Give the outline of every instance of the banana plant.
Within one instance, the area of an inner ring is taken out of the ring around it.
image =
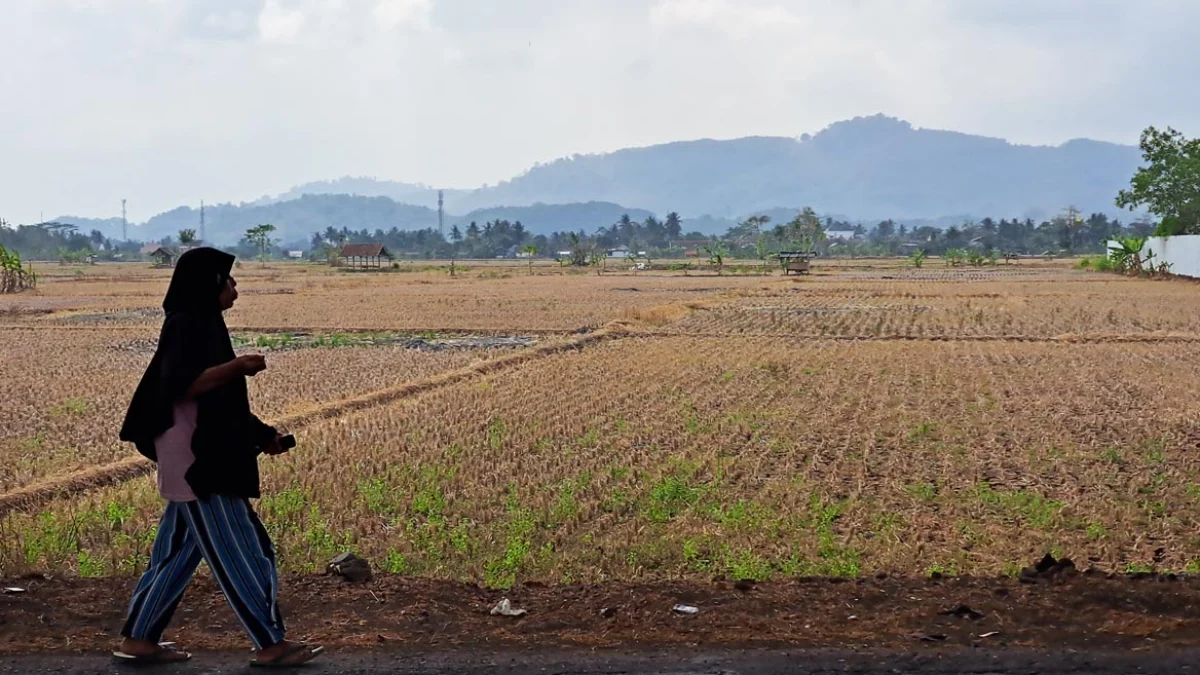
[[[1142,251],[1146,242],[1146,237],[1125,237],[1114,241],[1118,246],[1109,248],[1109,257],[1120,272],[1128,274],[1137,274],[1141,272],[1143,267]]]
[[[724,262],[727,252],[723,242],[718,242],[711,246],[707,246],[703,249],[709,256],[708,263],[714,266],[719,276],[722,272],[724,267]]]
[[[951,267],[959,267],[966,261],[967,255],[966,251],[961,249],[950,249],[944,252],[943,257],[947,265]]]
[[[19,254],[16,250],[9,250],[0,244],[0,293],[13,293],[32,288],[36,285],[37,278],[32,269],[32,263],[27,271],[23,266]]]
[[[607,256],[605,252],[599,251],[592,251],[589,256],[588,260],[590,265],[594,267],[598,276],[602,275],[606,262]]]
[[[528,258],[528,265],[529,275],[533,275],[532,269],[534,258],[538,252],[536,245],[528,244],[523,247],[522,251]]]

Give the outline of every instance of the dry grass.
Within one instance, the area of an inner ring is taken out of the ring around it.
[[[748,299],[688,317],[671,327],[675,332],[695,334],[802,336],[813,337],[1003,337],[1024,338],[1180,335],[1200,337],[1200,297],[1193,283],[1144,281],[1084,272],[1057,272],[1054,280],[1013,278],[1001,268],[995,275],[972,280],[980,271],[938,271],[949,276],[939,281],[914,277],[921,270],[872,281],[846,280],[839,276],[781,283]]]
[[[264,460],[263,514],[290,569],[311,569],[338,550],[355,549],[387,571],[505,585],[523,580],[566,582],[695,575],[745,577],[892,572],[1004,573],[1047,551],[1115,569],[1197,569],[1200,461],[1195,455],[1194,406],[1200,387],[1200,355],[1175,341],[1200,340],[1200,308],[1190,283],[1138,281],[1070,271],[1059,261],[980,270],[906,269],[894,261],[851,261],[800,279],[590,275],[455,279],[396,274],[369,285],[364,276],[317,275],[310,288],[287,273],[244,282],[295,286],[294,292],[247,296],[236,321],[270,326],[374,323],[389,329],[469,326],[521,332],[616,320],[625,337],[554,343],[471,365],[474,354],[418,354],[383,346],[285,352],[269,357],[273,368],[254,382],[258,409],[300,423],[300,446],[287,457]],[[0,443],[38,467],[6,478],[6,485],[129,455],[110,440],[146,354],[139,329],[90,328],[85,322],[67,330],[0,328],[6,363],[18,363],[17,384],[0,398],[1,412],[19,421]],[[143,561],[160,503],[145,477],[50,502],[39,514],[14,513],[0,519],[0,575],[34,568],[90,574],[132,573]],[[65,391],[95,407],[76,413]],[[57,444],[24,445],[40,431]]]
[[[709,293],[760,286],[769,282],[761,277],[671,276],[659,273],[564,274],[556,268],[541,269],[533,276],[507,268],[476,268],[454,279],[443,272],[360,274],[338,273],[324,266],[283,265],[265,270],[249,265],[238,271],[243,297],[226,318],[230,327],[306,328],[331,330],[552,331],[566,332],[583,327],[598,327],[622,316],[630,307],[642,309],[688,301]],[[0,306],[0,324],[155,326],[162,320],[158,306],[169,279],[169,272],[123,267],[88,269],[84,276],[52,279],[40,285],[38,292],[5,299]],[[27,312],[52,310],[51,314],[31,315]]]
[[[818,343],[791,345],[760,339],[628,339],[574,353],[553,353],[522,367],[316,424],[306,429],[294,455],[267,465],[265,511],[289,566],[305,568],[344,546],[409,573],[503,584],[522,579],[569,581],[689,574],[768,575],[812,573],[854,575],[872,572],[1001,572],[1048,549],[1115,568],[1156,564],[1181,570],[1194,562],[1200,496],[1189,422],[1200,376],[1200,358],[1165,345]],[[85,522],[79,546],[102,557],[122,559],[135,554],[134,543],[116,544],[103,517],[111,502],[129,510],[130,533],[149,526],[160,507],[146,480],[51,506],[54,523]],[[36,517],[10,516],[5,537],[39,531]],[[73,567],[76,561],[43,560],[40,565]]]
[[[496,372],[545,355],[567,350],[576,350],[623,334],[622,327],[614,326],[579,337],[549,342],[526,350],[480,359],[468,366],[372,391],[366,394],[300,406],[291,405],[291,411],[274,417],[267,417],[265,421],[285,432],[290,432],[318,420],[333,419],[357,411],[379,406],[477,376]],[[77,495],[95,489],[124,482],[152,472],[154,464],[134,454],[103,464],[65,472],[58,472],[48,478],[0,494],[0,516],[18,510],[31,511],[58,497]]]
[[[0,429],[0,493],[55,475],[105,465],[128,455],[131,449],[116,438],[129,398],[151,355],[154,334],[89,328],[62,332],[43,330],[0,330],[0,350],[4,351],[6,391],[0,398],[0,419],[6,421]],[[300,414],[328,402],[386,388],[486,359],[498,353],[490,350],[428,352],[397,347],[342,347],[279,352],[268,355],[269,370],[250,380],[252,404],[264,419]]]

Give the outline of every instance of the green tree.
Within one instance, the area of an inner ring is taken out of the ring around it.
[[[811,252],[817,244],[825,239],[825,233],[820,219],[810,207],[804,207],[787,225],[785,229],[786,233],[793,241],[798,243],[803,251]]]
[[[259,251],[259,260],[265,265],[267,250],[272,243],[270,236],[276,229],[274,225],[269,223],[265,223],[253,227],[247,230],[245,236]]]
[[[677,212],[671,212],[667,214],[664,223],[664,229],[668,242],[668,246],[673,245],[673,242],[681,237],[682,231],[682,222],[681,218]]]
[[[638,225],[632,221],[631,217],[626,213],[621,216],[616,225],[620,242],[628,246],[636,232]]]
[[[322,254],[329,266],[336,267],[339,263],[341,248],[331,243],[327,242],[322,245]]]
[[[584,266],[588,264],[588,253],[584,247],[582,239],[578,233],[572,232],[569,235],[571,255],[570,253],[570,262],[572,266]]]
[[[529,275],[533,275],[532,268],[534,256],[536,256],[538,252],[536,245],[528,244],[522,247],[522,252],[528,256]]]
[[[178,233],[178,239],[181,246],[188,246],[194,244],[196,241],[196,231],[193,229],[181,229]]]
[[[1060,229],[1060,244],[1062,249],[1073,249],[1078,246],[1081,234],[1085,226],[1085,222],[1079,209],[1072,205],[1067,207],[1057,216],[1053,220],[1054,225]]]
[[[1143,158],[1147,165],[1138,169],[1132,178],[1130,188],[1120,191],[1116,199],[1117,206],[1130,209],[1143,207],[1160,218],[1161,222],[1156,234],[1163,236],[1200,233],[1200,139],[1189,139],[1169,126],[1165,132],[1150,126],[1142,133],[1140,142]]]
[[[760,260],[761,264],[760,272],[765,275],[768,270],[768,263],[767,261],[770,251],[766,243],[766,240],[764,236],[760,234],[757,239],[755,246],[757,258]]]

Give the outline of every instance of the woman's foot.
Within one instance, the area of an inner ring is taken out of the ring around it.
[[[177,650],[168,644],[161,644],[144,640],[137,640],[130,638],[124,638],[113,655],[118,658],[142,662],[165,663],[175,663],[187,661],[192,657],[189,653]]]
[[[264,667],[289,667],[302,665],[312,660],[322,653],[324,648],[290,641],[285,641],[260,650],[250,665]]]

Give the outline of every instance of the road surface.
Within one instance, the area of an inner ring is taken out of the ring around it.
[[[370,675],[479,675],[490,674],[531,675],[651,675],[800,675],[805,674],[874,675],[932,674],[941,675],[1126,675],[1200,675],[1200,650],[1098,653],[1069,650],[1029,650],[931,649],[906,652],[877,650],[712,650],[677,647],[667,650],[639,651],[575,649],[535,650],[469,650],[421,652],[384,649],[328,653],[319,661],[299,671],[307,674]],[[119,665],[101,655],[31,655],[0,658],[0,675],[20,674],[101,675],[132,672],[212,675],[265,672],[247,667],[248,652],[201,653],[189,664],[150,668]]]

